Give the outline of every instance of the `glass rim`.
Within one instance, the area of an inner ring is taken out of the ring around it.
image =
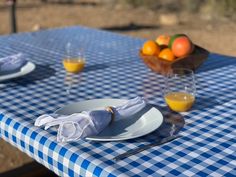
[[[167,76],[171,76],[186,75],[194,75],[194,71],[190,69],[186,68],[173,68],[172,71],[170,71],[167,75]]]

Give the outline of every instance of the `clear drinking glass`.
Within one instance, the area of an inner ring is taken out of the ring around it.
[[[65,49],[66,51],[66,55],[64,59],[63,57],[63,63],[65,70],[71,73],[77,73],[81,72],[84,68],[86,61],[84,53],[84,49],[78,46],[77,45],[70,42],[69,41],[66,45]]]
[[[66,73],[64,80],[64,83],[67,94],[71,94],[71,91],[74,89],[72,88],[77,88],[80,83],[82,79],[82,75],[80,74]]]
[[[176,68],[178,69],[173,69],[173,71],[167,75],[165,79],[164,98],[166,103],[169,107],[172,110],[178,112],[185,112],[189,110],[192,106],[195,100],[196,89],[195,82],[195,77],[193,71],[189,69],[181,68]]]

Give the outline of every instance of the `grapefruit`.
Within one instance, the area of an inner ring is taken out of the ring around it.
[[[177,57],[181,57],[189,55],[192,51],[193,49],[193,45],[189,38],[186,36],[180,36],[176,38],[175,39],[172,43],[171,49],[175,56]]]
[[[187,36],[184,34],[176,34],[171,36],[169,41],[168,46],[171,50],[172,46],[172,45],[175,39],[182,36]]]

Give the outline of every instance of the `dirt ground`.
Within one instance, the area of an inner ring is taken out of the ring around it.
[[[232,56],[236,56],[236,22],[225,18],[215,18],[206,13],[196,14],[189,14],[185,12],[177,14],[148,10],[145,8],[133,8],[128,6],[107,4],[101,2],[101,0],[81,0],[73,4],[42,3],[38,0],[25,1],[19,1],[17,12],[18,28],[19,32],[43,30],[44,29],[52,28],[75,25],[79,25],[108,30],[115,32],[142,38],[149,38],[155,39],[158,35],[163,34],[185,33],[197,44],[207,49],[212,52]],[[0,173],[7,170],[20,166],[33,160],[23,153],[22,153],[2,140],[0,140]],[[0,35],[8,35],[10,30],[9,19],[9,10],[4,4],[2,0],[0,3]]]

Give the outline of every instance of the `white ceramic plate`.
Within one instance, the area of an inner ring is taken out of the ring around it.
[[[30,73],[31,72],[35,69],[35,64],[34,64],[31,62],[27,62],[21,69],[19,72],[11,73],[13,74],[8,74],[0,76],[0,82],[3,81],[19,77],[23,76]]]
[[[115,121],[110,125],[103,130],[99,135],[95,136],[91,136],[86,138],[87,140],[100,141],[117,141],[131,139],[143,136],[159,128],[163,121],[163,117],[160,111],[157,109],[148,105],[147,104],[146,108],[133,116],[129,118],[117,121]],[[116,106],[121,105],[128,100],[114,99],[94,99],[96,100],[91,100],[74,103],[68,105],[59,109],[54,113],[66,115],[83,111],[96,110],[103,109],[108,106]]]

